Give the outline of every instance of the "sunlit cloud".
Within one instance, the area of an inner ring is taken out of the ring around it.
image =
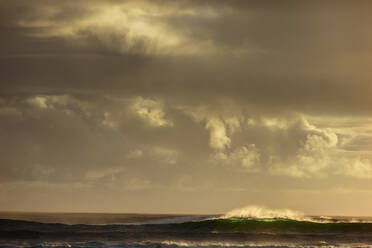
[[[141,97],[136,97],[133,101],[131,107],[134,112],[142,119],[146,121],[152,126],[156,127],[169,126],[173,126],[173,122],[170,120],[166,118],[164,110],[164,105],[162,101],[150,99],[145,99]]]

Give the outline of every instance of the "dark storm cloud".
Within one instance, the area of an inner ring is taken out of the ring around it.
[[[370,101],[368,95],[370,88],[368,67],[370,50],[368,45],[371,38],[368,29],[367,1],[352,5],[345,2],[329,3],[315,2],[311,4],[293,4],[292,2],[282,5],[272,2],[261,4],[254,2],[246,3],[234,2],[223,4],[213,1],[201,4],[194,2],[176,2],[167,7],[167,2],[157,5],[143,1],[137,4],[156,8],[173,10],[181,6],[189,10],[200,11],[192,15],[172,14],[154,18],[154,22],[169,27],[172,31],[189,37],[189,43],[211,41],[210,46],[225,52],[221,54],[204,55],[202,50],[191,57],[179,55],[175,56],[142,53],[150,44],[137,40],[138,46],[122,52],[119,48],[125,40],[125,33],[109,32],[102,34],[94,33],[94,27],[82,28],[73,38],[54,37],[34,37],[34,33],[42,33],[59,26],[67,25],[72,21],[94,16],[99,11],[92,6],[110,6],[121,3],[113,1],[96,3],[79,2],[75,3],[69,1],[58,4],[48,1],[41,1],[31,4],[13,3],[8,5],[4,2],[1,9],[5,12],[6,25],[2,29],[4,40],[1,65],[3,78],[2,91],[20,91],[25,88],[42,91],[53,92],[57,90],[68,95],[72,91],[108,90],[115,89],[124,92],[128,91],[136,94],[149,93],[157,95],[199,95],[203,98],[225,96],[235,98],[245,103],[277,104],[306,111],[326,108],[330,111],[369,112]],[[20,20],[35,21],[46,19],[57,25],[46,27],[20,27],[16,22]],[[103,44],[100,35],[110,40],[109,44]],[[53,7],[54,11],[45,15],[47,7]],[[202,14],[212,10],[211,16]],[[235,49],[239,55],[230,55]],[[30,59],[25,55],[33,55]],[[15,56],[8,60],[9,55]]]

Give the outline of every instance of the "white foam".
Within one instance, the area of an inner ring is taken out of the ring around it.
[[[288,219],[302,221],[309,221],[313,220],[309,217],[306,217],[302,212],[289,209],[272,209],[262,206],[250,205],[245,207],[236,209],[233,210],[228,212],[220,218],[242,218],[265,219]]]
[[[307,216],[302,212],[294,210],[288,209],[272,209],[262,206],[253,205],[249,205],[242,208],[238,208],[230,211],[218,218],[226,219],[229,218],[239,218],[258,219],[269,220],[282,219],[286,219],[300,221],[306,221],[318,223],[372,223],[372,221],[370,218],[366,219],[360,218],[347,218],[323,216]]]

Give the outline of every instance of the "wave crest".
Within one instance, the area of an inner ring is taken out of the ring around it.
[[[304,220],[308,220],[302,212],[288,209],[271,209],[266,207],[253,205],[250,205],[245,207],[236,209],[233,210],[228,212],[220,218],[242,218],[265,219],[283,219],[300,220],[298,221]]]

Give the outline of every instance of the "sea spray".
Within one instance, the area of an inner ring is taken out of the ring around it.
[[[229,218],[241,218],[264,219],[287,219],[303,221],[302,220],[308,221],[311,219],[307,217],[301,212],[288,209],[271,209],[266,207],[253,205],[250,205],[245,207],[236,209],[233,210],[228,212],[220,218],[228,219]]]
[[[352,217],[344,217],[316,216],[307,216],[302,212],[294,210],[288,209],[271,209],[267,207],[255,205],[248,205],[248,206],[241,208],[234,209],[217,218],[218,219],[223,219],[240,218],[244,219],[269,220],[276,220],[280,219],[311,222],[318,223],[372,223],[372,218]],[[215,219],[214,217],[210,219]]]

